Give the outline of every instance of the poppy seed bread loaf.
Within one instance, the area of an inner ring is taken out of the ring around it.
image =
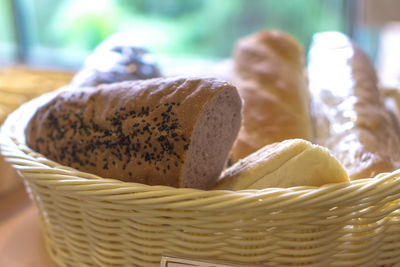
[[[240,128],[241,118],[241,100],[235,87],[221,80],[209,78],[184,78],[176,77],[122,82],[90,88],[80,88],[60,93],[48,103],[40,107],[27,126],[26,131],[27,144],[33,149],[51,159],[65,165],[104,177],[153,185],[162,185],[208,189],[215,184],[227,160],[229,152]]]

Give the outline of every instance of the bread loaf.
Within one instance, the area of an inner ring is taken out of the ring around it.
[[[282,32],[272,30],[270,31],[262,31],[239,40],[234,49],[234,73],[232,83],[238,88],[240,96],[244,99],[243,114],[243,122],[237,139],[232,150],[232,160],[236,161],[254,152],[265,145],[293,138],[299,138],[312,141],[312,124],[310,112],[310,102],[307,85],[305,59],[303,48],[294,38]]]
[[[326,148],[311,143],[301,139],[289,139],[284,141],[264,146],[264,147],[237,162],[225,170],[221,176],[218,183],[213,189],[220,190],[264,189],[265,188],[278,187],[282,188],[298,186],[320,186],[325,184],[350,181],[344,168],[330,153]]]
[[[351,179],[367,178],[372,177],[382,172],[390,172],[400,167],[400,141],[388,112],[385,108],[378,87],[378,80],[372,63],[364,52],[344,34],[335,32],[315,34],[310,51],[309,73],[310,89],[312,94],[316,127],[316,135],[318,143],[329,148],[338,159],[347,169]]]
[[[223,81],[215,79],[185,78],[175,77],[123,82],[99,86],[95,88],[83,88],[63,92],[38,110],[26,128],[27,145],[51,159],[82,171],[93,173],[99,176],[152,185],[162,185],[208,189],[214,185],[222,170],[239,129],[241,121],[241,100],[235,87]]]

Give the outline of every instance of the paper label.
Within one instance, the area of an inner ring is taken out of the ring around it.
[[[212,261],[197,260],[187,259],[175,257],[167,256],[162,256],[161,261],[160,267],[235,267],[234,265],[230,265],[211,262]]]

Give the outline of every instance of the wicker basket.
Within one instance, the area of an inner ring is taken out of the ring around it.
[[[25,145],[23,127],[40,101],[36,99],[25,104],[10,115],[0,131],[0,142],[2,153],[23,176],[27,189],[39,211],[48,250],[54,260],[61,266],[158,266],[162,254],[194,258],[205,258],[234,262],[247,266],[368,266],[395,265],[400,263],[400,171],[380,175],[376,178],[323,186],[319,188],[303,187],[284,189],[247,190],[234,192],[230,191],[206,191],[129,183],[99,177],[57,164],[34,152]]]

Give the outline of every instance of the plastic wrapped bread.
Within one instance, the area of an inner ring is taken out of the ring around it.
[[[373,65],[365,53],[345,35],[337,32],[315,34],[310,51],[309,66],[309,75],[310,89],[313,101],[313,111],[315,119],[315,130],[318,143],[330,149],[333,153],[344,165],[348,171],[351,179],[367,178],[372,177],[382,172],[390,172],[400,167],[400,141],[389,113],[385,108],[378,87],[378,80]]]
[[[110,36],[97,47],[86,59],[83,67],[74,77],[71,83],[74,87],[93,86],[123,81],[155,78],[161,76],[160,71],[155,58],[146,48],[137,44],[136,40],[134,35],[126,33],[117,33]]]

